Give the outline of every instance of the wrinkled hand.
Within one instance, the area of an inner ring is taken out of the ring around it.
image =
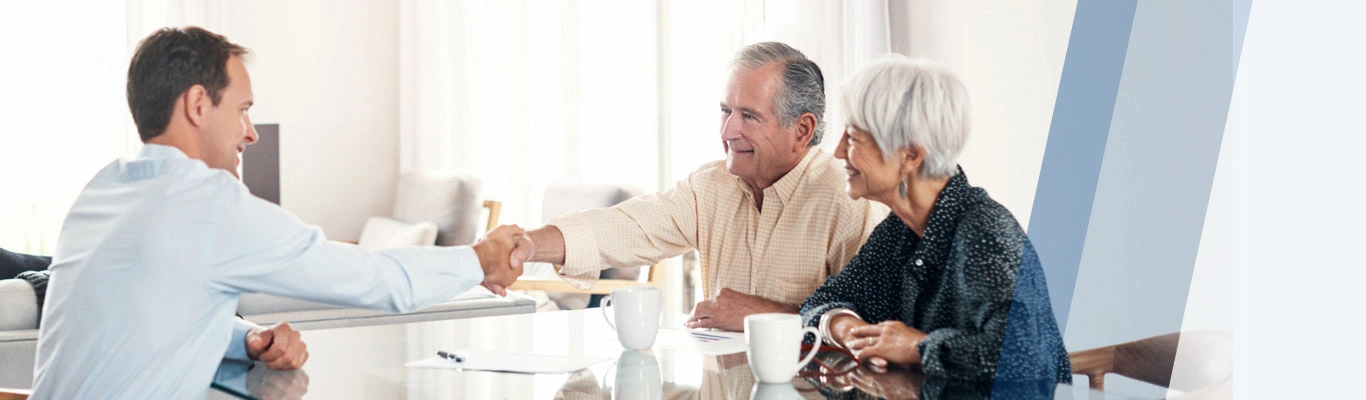
[[[689,319],[685,324],[688,328],[696,329],[711,328],[739,332],[744,330],[743,321],[745,316],[758,313],[797,313],[797,308],[768,300],[758,296],[741,293],[724,287],[715,298],[702,301],[696,304]]]
[[[252,330],[245,336],[247,353],[250,358],[266,364],[271,370],[294,370],[302,367],[309,357],[306,344],[301,340],[301,334],[285,321],[269,328]]]
[[[266,400],[286,399],[290,400],[301,399],[307,392],[310,377],[302,370],[278,371],[262,368],[255,368],[247,373],[246,384],[248,393],[259,399]]]
[[[523,272],[523,265],[535,252],[535,245],[523,229],[515,225],[504,225],[496,228],[472,246],[477,254],[486,279],[480,284],[502,297],[506,295],[506,287],[512,284]]]
[[[888,362],[905,365],[916,365],[920,363],[919,344],[927,335],[920,331],[905,325],[902,321],[890,320],[874,325],[859,326],[849,330],[845,344],[858,358],[878,367],[886,367]]]

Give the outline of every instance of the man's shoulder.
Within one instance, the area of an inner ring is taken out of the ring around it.
[[[96,178],[100,179],[131,182],[152,179],[160,179],[197,184],[229,185],[236,181],[230,173],[224,170],[210,168],[202,161],[194,159],[152,158],[125,159],[116,160],[107,165],[97,173]]]
[[[813,158],[807,168],[803,182],[797,189],[806,192],[804,197],[819,201],[829,201],[848,206],[861,204],[867,200],[854,200],[848,197],[847,174],[840,162],[825,152],[817,149],[818,153]]]
[[[201,189],[223,195],[230,195],[237,194],[245,190],[240,181],[229,172],[221,169],[210,168],[201,161],[180,159],[178,160],[168,160],[176,164],[169,172],[167,176],[174,185],[186,188]]]
[[[737,178],[730,173],[726,165],[725,159],[708,162],[703,164],[688,176],[695,184],[700,183],[723,182],[733,181]]]
[[[820,149],[813,149],[816,153],[813,157],[810,164],[807,169],[807,173],[808,179],[818,182],[827,186],[838,186],[841,190],[845,189],[845,183],[848,175],[841,161],[835,158],[828,153]]]
[[[202,161],[190,159],[121,159],[113,162],[101,170],[82,193],[82,197],[99,193],[119,193],[120,199],[134,199],[149,206],[159,203],[184,205],[199,200],[207,202],[218,202],[232,199],[241,195],[245,188],[227,171],[209,168]],[[97,190],[101,188],[121,188],[114,192]]]
[[[725,160],[718,160],[705,163],[688,175],[688,177],[678,183],[680,188],[685,186],[699,198],[714,198],[738,195],[742,188],[739,178],[731,173],[727,167]]]

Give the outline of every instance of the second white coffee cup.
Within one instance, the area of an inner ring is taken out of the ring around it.
[[[614,288],[610,295],[603,299],[600,307],[607,322],[617,333],[618,339],[624,348],[634,350],[643,350],[651,348],[656,340],[659,324],[661,300],[661,292],[659,288],[646,286]],[[609,316],[609,305],[613,315]]]
[[[818,347],[814,346],[800,361],[802,340],[807,332],[815,336],[815,343],[821,343],[821,333],[814,327],[803,327],[801,316],[795,314],[765,313],[748,315],[744,320],[745,336],[748,347],[748,362],[755,377],[760,383],[781,383],[790,382],[797,372],[815,357]]]

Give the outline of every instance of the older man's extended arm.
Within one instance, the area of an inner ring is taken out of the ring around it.
[[[536,243],[536,254],[530,261],[546,262],[562,266],[558,270],[562,278],[574,286],[584,289],[590,288],[597,279],[600,270],[616,267],[635,267],[654,264],[660,260],[679,255],[696,247],[697,239],[697,198],[693,188],[695,173],[668,191],[637,197],[612,207],[581,211],[553,219],[547,226],[530,232],[531,240]]]

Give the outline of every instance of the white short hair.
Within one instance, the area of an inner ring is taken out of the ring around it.
[[[842,101],[847,117],[847,124],[870,134],[887,158],[900,149],[921,145],[925,153],[919,176],[925,179],[948,178],[956,174],[957,159],[967,139],[969,131],[969,102],[965,87],[956,76],[933,61],[922,59],[914,59],[898,54],[890,54],[857,71],[845,81]]]

